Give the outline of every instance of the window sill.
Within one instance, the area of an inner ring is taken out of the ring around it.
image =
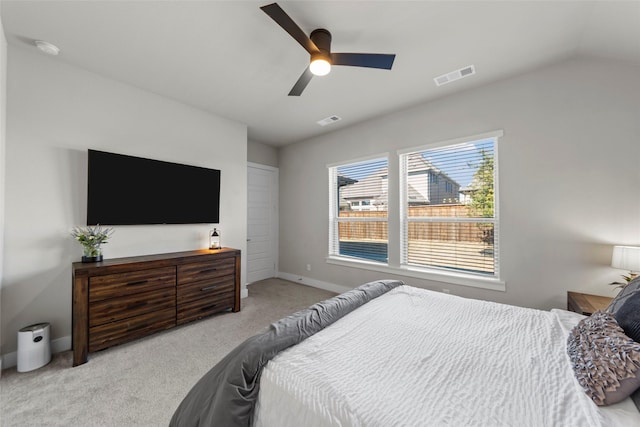
[[[505,282],[495,278],[477,276],[477,275],[437,270],[415,267],[404,266],[400,267],[392,267],[386,264],[369,261],[351,259],[343,257],[329,256],[326,260],[327,264],[331,264],[392,274],[396,275],[452,284],[505,292],[506,288]]]

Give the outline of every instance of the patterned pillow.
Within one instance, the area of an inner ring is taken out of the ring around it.
[[[611,313],[599,311],[591,316],[581,320],[568,336],[567,349],[576,378],[587,394],[597,405],[601,406],[616,403],[631,395],[636,389],[640,388],[640,344],[625,335],[623,329],[619,326]]]
[[[625,302],[630,297],[634,294],[640,291],[640,276],[637,276],[624,287],[612,301],[608,307],[606,311],[615,315]]]

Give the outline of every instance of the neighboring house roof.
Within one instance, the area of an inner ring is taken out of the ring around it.
[[[341,198],[346,200],[353,199],[369,199],[373,200],[380,199],[386,201],[387,196],[386,191],[386,179],[388,175],[388,167],[384,167],[361,180],[351,183],[345,181],[350,178],[339,175],[339,184],[346,183],[341,185]],[[408,168],[409,172],[431,171],[445,177],[453,183],[459,186],[459,184],[448,176],[419,153],[412,153],[408,159]],[[409,184],[409,196],[411,202],[425,202],[428,200]]]
[[[424,204],[428,202],[428,199],[423,196],[423,194],[418,191],[410,184],[408,184],[408,203],[411,204]]]
[[[356,183],[344,186],[341,191],[341,197],[346,200],[353,199],[378,199],[384,194],[386,199],[386,184],[383,185],[388,174],[388,170],[386,167],[377,171],[363,179],[356,182]]]
[[[414,153],[409,155],[408,160],[408,168],[409,172],[413,172],[426,170],[430,170],[436,173],[442,173],[441,170],[434,166],[430,161],[426,159],[419,153]]]
[[[444,177],[453,183],[459,186],[457,182],[440,169],[438,168],[429,161],[422,156],[421,153],[411,153],[408,158],[408,168],[409,172],[427,171],[430,170],[435,174],[440,175]]]
[[[338,186],[340,187],[353,184],[358,182],[358,180],[343,176],[344,175],[338,174],[338,178],[337,176],[338,182]]]
[[[355,185],[344,189],[341,194],[341,201],[356,200],[377,200],[386,203],[387,197],[387,193],[383,192],[379,187],[374,191],[365,192],[365,191],[360,192],[356,187],[354,190]],[[411,185],[409,183],[408,190],[409,203],[416,203],[423,204],[428,201],[424,196]],[[378,180],[378,183],[381,184],[383,180]]]

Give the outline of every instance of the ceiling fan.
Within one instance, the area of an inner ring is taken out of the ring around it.
[[[331,33],[325,29],[316,29],[308,36],[286,13],[277,3],[273,3],[260,8],[268,15],[299,43],[311,56],[310,63],[288,94],[290,96],[300,96],[314,75],[320,76],[328,74],[332,65],[340,65],[384,69],[391,70],[396,54],[349,53],[332,53],[330,49],[331,41]]]

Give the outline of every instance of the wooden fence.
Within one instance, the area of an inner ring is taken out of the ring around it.
[[[487,235],[493,226],[489,224],[480,226],[476,223],[456,222],[445,222],[447,218],[466,218],[472,216],[469,209],[466,205],[435,205],[431,206],[408,207],[408,217],[435,217],[446,218],[441,222],[414,222],[409,224],[408,235],[408,240],[427,240],[481,243],[487,243]],[[340,240],[363,241],[388,241],[386,220],[387,212],[383,211],[340,211],[340,218],[361,218],[365,217],[374,218],[386,218],[380,221],[354,222],[343,222],[339,223]]]

